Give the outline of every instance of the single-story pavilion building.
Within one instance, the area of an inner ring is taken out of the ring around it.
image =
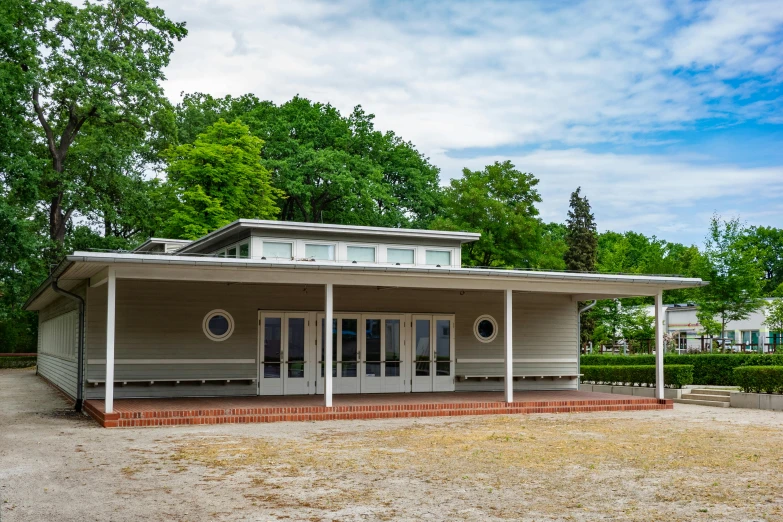
[[[663,401],[662,290],[706,285],[697,278],[465,268],[461,266],[461,245],[480,239],[476,233],[420,230],[240,219],[193,242],[152,238],[132,252],[76,252],[66,257],[28,301],[25,308],[39,312],[38,373],[108,426],[178,423],[163,417],[216,416],[203,410],[230,411],[246,420],[275,420],[279,418],[328,418],[329,412],[366,412],[370,403],[387,412],[415,403],[427,410],[434,402],[451,405],[469,400],[508,408],[544,390],[572,402],[579,386],[579,301],[630,296],[654,296],[656,305],[657,388],[655,400]]]

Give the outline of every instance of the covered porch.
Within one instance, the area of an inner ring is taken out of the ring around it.
[[[565,390],[561,391],[516,391],[510,403],[503,392],[474,392],[408,393],[334,395],[331,407],[324,406],[323,395],[178,398],[156,399],[114,399],[112,412],[107,413],[105,400],[94,399],[85,401],[85,411],[104,427],[135,427],[279,422],[287,421],[353,420],[478,415],[550,413],[578,413],[602,411],[632,411],[673,409],[672,400],[643,397],[621,396],[601,393]]]

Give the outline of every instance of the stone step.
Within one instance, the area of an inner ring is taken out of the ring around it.
[[[694,388],[689,390],[689,393],[693,394],[721,396],[730,397],[731,390],[727,390],[706,388]]]
[[[725,402],[710,400],[695,400],[683,398],[681,399],[672,399],[674,403],[688,404],[706,406],[718,407],[722,407],[726,408],[730,407],[730,402]]]
[[[730,396],[718,395],[705,394],[697,393],[692,393],[688,394],[684,394],[680,397],[683,399],[696,400],[702,400],[720,402],[730,402]]]

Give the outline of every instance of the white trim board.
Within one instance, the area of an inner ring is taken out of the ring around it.
[[[137,365],[174,364],[255,364],[256,359],[116,359],[114,364]],[[88,359],[87,364],[94,365],[106,364],[106,359]]]

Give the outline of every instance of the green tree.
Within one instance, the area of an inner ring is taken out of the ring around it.
[[[541,198],[536,188],[538,181],[533,175],[519,171],[510,161],[492,163],[479,172],[464,168],[462,178],[452,180],[450,186],[444,190],[443,216],[432,223],[434,229],[471,231],[482,233],[479,240],[462,246],[463,262],[466,266],[506,267],[531,267],[534,263],[539,243],[538,231],[542,228],[535,205]]]
[[[713,321],[719,322],[721,338],[725,336],[727,322],[743,320],[763,305],[762,291],[763,270],[757,262],[758,254],[754,247],[746,244],[747,229],[736,219],[723,221],[716,215],[711,218],[709,234],[706,239],[700,270],[702,279],[709,282],[707,286],[700,289],[696,299],[699,309],[698,316],[701,323],[705,325]]]
[[[260,153],[263,143],[259,138],[250,135],[248,127],[240,122],[229,123],[219,120],[196,139],[195,143],[182,145],[172,149],[165,154],[169,163],[167,183],[173,197],[169,219],[164,225],[166,236],[175,238],[196,239],[239,218],[258,219],[273,219],[280,210],[276,203],[283,193],[271,185],[271,177],[260,161]]]
[[[588,199],[581,196],[581,187],[571,194],[567,223],[567,229],[565,240],[568,248],[564,256],[565,265],[567,270],[582,272],[590,272],[595,270],[597,258],[598,240],[595,220]]]
[[[757,261],[764,269],[763,287],[764,296],[773,296],[776,289],[783,284],[783,229],[768,227],[751,227],[743,239],[743,244],[754,247],[757,253]]]
[[[16,38],[20,42],[35,41],[35,47],[21,46],[19,52],[4,52],[6,59],[25,74],[31,86],[27,100],[41,129],[43,148],[51,166],[41,173],[39,196],[48,206],[49,237],[61,245],[64,241],[68,223],[73,215],[89,206],[91,182],[96,174],[93,168],[77,168],[76,147],[90,133],[97,133],[101,142],[121,128],[126,139],[133,133],[138,141],[131,143],[123,142],[123,147],[108,150],[102,161],[110,162],[119,155],[125,155],[144,135],[156,113],[167,105],[160,83],[164,78],[162,70],[168,64],[174,41],[186,36],[184,24],[171,22],[160,9],[151,7],[143,0],[110,0],[100,3],[87,2],[78,7],[62,0],[43,0],[26,3],[24,8],[12,12]]]
[[[767,307],[765,315],[764,325],[770,328],[770,337],[769,342],[780,346],[783,336],[783,298],[778,298],[771,301]]]
[[[427,227],[440,208],[439,171],[410,143],[391,132],[382,133],[374,128],[374,115],[365,113],[358,105],[347,118],[329,104],[314,103],[298,96],[279,106],[251,95],[236,97],[214,98],[206,94],[195,93],[186,96],[176,110],[178,134],[181,143],[187,143],[207,126],[221,118],[229,122],[240,120],[249,126],[252,134],[264,140],[262,162],[272,174],[274,185],[285,192],[286,198],[281,206],[280,219],[397,227]]]

